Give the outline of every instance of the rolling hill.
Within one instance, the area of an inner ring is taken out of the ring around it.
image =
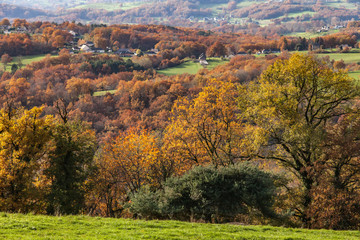
[[[245,0],[212,0],[208,1],[202,0],[198,1],[194,0],[183,1],[171,0],[142,0],[138,1],[124,0],[79,0],[75,1],[61,0],[53,4],[43,0],[36,0],[32,1],[22,0],[17,1],[11,0],[4,0],[4,4],[0,5],[0,17],[15,18],[25,18],[29,20],[56,21],[77,21],[85,23],[94,23],[117,24],[121,23],[138,24],[161,24],[175,26],[193,27],[197,28],[237,32],[243,29],[255,29],[261,27],[272,26],[270,32],[275,32],[279,34],[288,34],[294,32],[304,32],[308,30],[314,30],[325,25],[344,26],[349,20],[359,20],[360,12],[359,3],[351,0]]]

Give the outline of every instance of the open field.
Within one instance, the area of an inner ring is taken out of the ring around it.
[[[353,71],[348,73],[350,77],[351,77],[359,81],[360,81],[360,70],[356,71]]]
[[[259,20],[257,21],[261,27],[265,27],[271,24],[272,23],[274,23],[269,19],[265,19],[263,20]]]
[[[300,32],[288,34],[289,36],[300,37],[307,38],[307,39],[323,36],[339,32],[339,29],[332,29],[327,32],[319,32],[321,33],[313,32]]]
[[[344,60],[344,62],[348,64],[351,63],[355,63],[360,62],[360,54],[358,53],[330,53],[328,54],[316,54],[320,57],[324,57],[329,56],[331,60],[335,60],[336,61],[340,60]]]
[[[260,4],[264,1],[248,1],[244,0],[246,1],[242,1],[238,3],[237,4],[237,8],[247,7],[252,5],[255,4]]]
[[[315,14],[315,12],[309,11],[304,11],[302,12],[290,13],[286,16],[290,17],[294,17],[294,18],[307,14],[311,15],[311,16]]]
[[[204,4],[206,3],[201,3],[199,7],[201,8],[199,9],[209,8],[213,11],[217,13],[221,11],[223,9],[221,8],[226,8],[227,6],[227,4],[225,3],[216,4],[218,3],[212,3]]]
[[[187,61],[177,66],[156,71],[160,74],[163,74],[168,76],[173,75],[184,74],[182,73],[196,74],[200,69],[204,69],[203,68],[199,63],[195,63],[191,61]]]
[[[354,9],[358,8],[357,7],[356,3],[349,3],[344,0],[340,1],[336,0],[332,1],[325,1],[324,4],[325,5],[332,7],[339,8]]]
[[[160,74],[163,74],[168,76],[181,74],[186,73],[191,74],[195,74],[200,70],[204,68],[198,63],[190,60],[189,60],[177,66],[156,71]],[[222,60],[218,58],[208,58],[207,60],[209,64],[206,68],[210,70],[214,68],[219,65],[227,63],[229,61]]]
[[[227,3],[200,3],[199,7],[201,8],[199,9],[209,8],[215,13],[219,13],[224,8],[226,9],[228,5]],[[265,2],[265,0],[260,0],[256,1],[252,0],[245,0],[236,4],[237,8],[241,8],[250,6],[256,4],[260,4],[263,2]]]
[[[119,3],[92,3],[81,5],[79,5],[71,9],[103,9],[109,11],[120,10],[127,10],[138,7],[144,4],[144,2],[125,2],[121,4]]]
[[[315,230],[295,229],[265,226],[248,226],[224,224],[207,224],[172,221],[146,221],[126,219],[118,219],[94,217],[82,216],[68,216],[58,217],[34,215],[8,214],[0,213],[0,239],[62,239],[66,240],[75,239],[240,239],[244,240],[251,239],[260,239],[265,240],[269,239],[324,240],[338,240],[343,239],[352,240],[356,240],[360,239],[360,231],[341,231]]]
[[[26,65],[36,61],[39,61],[46,57],[46,55],[44,54],[42,55],[24,56],[21,57],[21,60],[24,68],[25,64]],[[7,65],[6,71],[11,71],[11,67],[13,63],[17,64],[19,63],[18,60],[19,57],[13,57],[13,61]],[[2,63],[0,63],[0,70],[4,70],[2,69],[4,68]]]
[[[93,96],[103,96],[107,94],[107,93],[111,94],[115,94],[116,90],[106,90],[102,91],[98,91],[93,94]]]

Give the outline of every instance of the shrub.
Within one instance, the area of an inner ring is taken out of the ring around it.
[[[130,196],[131,200],[129,201],[128,208],[129,206],[131,212],[135,213],[135,215],[143,218],[150,219],[157,218],[161,218],[160,210],[159,205],[160,196],[160,192],[156,191],[156,192],[150,190],[149,186],[145,186],[140,189],[136,194],[131,194]]]
[[[218,222],[231,221],[239,214],[247,214],[254,212],[266,217],[275,217],[272,207],[276,192],[276,188],[274,184],[274,176],[269,173],[264,172],[246,162],[225,167],[217,168],[213,166],[200,166],[193,169],[182,176],[169,178],[164,184],[164,188],[153,193],[147,189],[143,189],[131,197],[130,210],[134,213],[146,218],[155,218],[153,217],[169,218],[181,220],[200,220],[208,222],[214,221]]]

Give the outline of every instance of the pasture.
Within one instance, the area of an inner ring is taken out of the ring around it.
[[[191,74],[195,74],[200,70],[204,68],[205,67],[201,66],[198,62],[194,62],[191,60],[189,60],[177,66],[164,69],[160,70],[157,70],[157,73],[169,76],[181,74],[186,73]],[[228,62],[227,60],[222,60],[219,58],[208,58],[207,60],[209,64],[209,65],[205,68],[210,70],[214,68],[219,65],[224,64]]]
[[[18,65],[19,63],[19,58],[21,59],[21,63],[24,65],[22,67],[26,66],[26,65],[31,63],[34,62],[39,61],[45,58],[47,56],[44,54],[40,55],[25,56],[17,57],[12,57],[12,59],[13,59],[11,63],[8,63],[6,70],[7,71],[11,71],[11,67],[14,63]],[[4,67],[2,63],[0,63],[0,70],[2,71]]]
[[[320,32],[320,33],[312,31],[306,32],[296,32],[288,34],[287,34],[288,36],[299,37],[305,38],[309,39],[323,36],[339,32],[339,29],[331,29],[327,32]]]
[[[120,10],[127,10],[138,7],[144,4],[145,3],[140,1],[138,2],[133,2],[115,3],[92,3],[82,4],[72,8],[73,9],[101,9],[109,11]]]
[[[107,93],[111,94],[115,94],[116,90],[103,90],[105,91],[100,91],[94,92],[93,96],[96,96],[94,97],[99,96],[103,96],[107,94]]]
[[[352,52],[348,53],[335,53],[321,54],[317,54],[317,56],[322,57],[327,57],[327,55],[330,59],[331,60],[337,61],[342,60],[347,64],[351,63],[355,63],[360,62],[360,54],[356,52]]]
[[[105,218],[84,216],[66,216],[58,217],[27,214],[28,215],[16,214],[0,213],[0,239],[61,239],[65,240],[76,239],[187,239],[232,239],[253,240],[257,239],[268,240],[282,239],[311,240],[338,240],[343,239],[352,240],[356,240],[360,239],[360,231],[355,231],[310,230],[265,226],[251,226],[228,224],[209,224],[174,221],[161,221],[157,220],[151,221],[124,219]]]

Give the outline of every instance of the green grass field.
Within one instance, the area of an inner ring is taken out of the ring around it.
[[[315,12],[309,11],[302,11],[304,12],[290,13],[286,16],[290,17],[294,17],[294,18],[307,14],[311,15],[311,16],[315,14]]]
[[[246,226],[226,224],[207,224],[172,221],[146,221],[126,219],[117,219],[82,216],[68,216],[58,217],[34,215],[8,214],[0,213],[0,239],[61,239],[65,240],[76,239],[138,239],[200,239],[230,239],[253,240],[258,239],[265,240],[269,239],[306,240],[337,240],[341,239],[354,240],[360,239],[360,231],[341,231],[315,230],[295,229],[265,226]]]
[[[44,54],[42,55],[24,56],[21,57],[21,62],[22,60],[23,67],[26,66],[26,65],[36,61],[39,61],[46,57],[46,55]],[[19,63],[18,60],[19,57],[13,57],[13,61],[7,65],[6,71],[11,71],[11,67],[13,63],[17,64]],[[3,70],[4,67],[2,63],[0,63],[0,70]]]
[[[204,68],[199,64],[199,63],[189,60],[177,66],[156,71],[160,74],[163,74],[168,76],[181,74],[186,73],[191,74],[195,74],[200,70]],[[229,61],[223,60],[219,58],[208,58],[207,60],[209,64],[206,68],[210,70],[214,68],[219,65],[227,63]]]
[[[324,57],[329,56],[331,60],[335,60],[336,61],[340,60],[344,60],[344,62],[348,64],[351,63],[355,63],[360,62],[360,54],[358,53],[331,53],[327,54],[317,54],[317,56],[322,57]]]
[[[322,57],[324,57],[329,56],[331,61],[332,60],[336,61],[343,60],[347,64],[360,62],[360,53],[356,52],[353,52],[349,53],[337,53],[321,54],[317,54],[317,56]],[[353,72],[349,72],[349,76],[353,78],[358,80],[360,77],[360,71],[351,71]]]
[[[301,37],[309,39],[312,38],[323,36],[339,32],[339,29],[332,29],[327,32],[319,32],[321,33],[313,32],[299,32],[287,34],[288,36]]]
[[[350,77],[351,77],[357,80],[360,80],[360,70],[356,71],[353,71],[348,73]]]
[[[324,3],[323,4],[331,7],[338,8],[354,9],[358,8],[357,7],[355,3],[349,3],[344,0],[336,0],[332,1],[324,1]]]
[[[211,10],[217,12],[221,11],[222,8],[226,8],[227,6],[227,4],[225,3],[219,3],[221,4],[213,3],[201,3],[199,7],[202,9],[207,8],[213,9]]]
[[[254,1],[244,0],[246,1],[242,1],[238,3],[237,4],[237,8],[247,7],[252,5],[255,4],[260,4],[265,1]]]
[[[140,2],[142,1],[138,2],[125,2],[120,5],[120,3],[88,3],[90,4],[79,5],[71,9],[103,9],[108,11],[121,10],[127,10],[138,7],[144,4],[144,2]]]
[[[103,96],[107,94],[107,93],[114,94],[115,94],[116,90],[103,90],[105,91],[100,91],[94,92],[93,96]]]

